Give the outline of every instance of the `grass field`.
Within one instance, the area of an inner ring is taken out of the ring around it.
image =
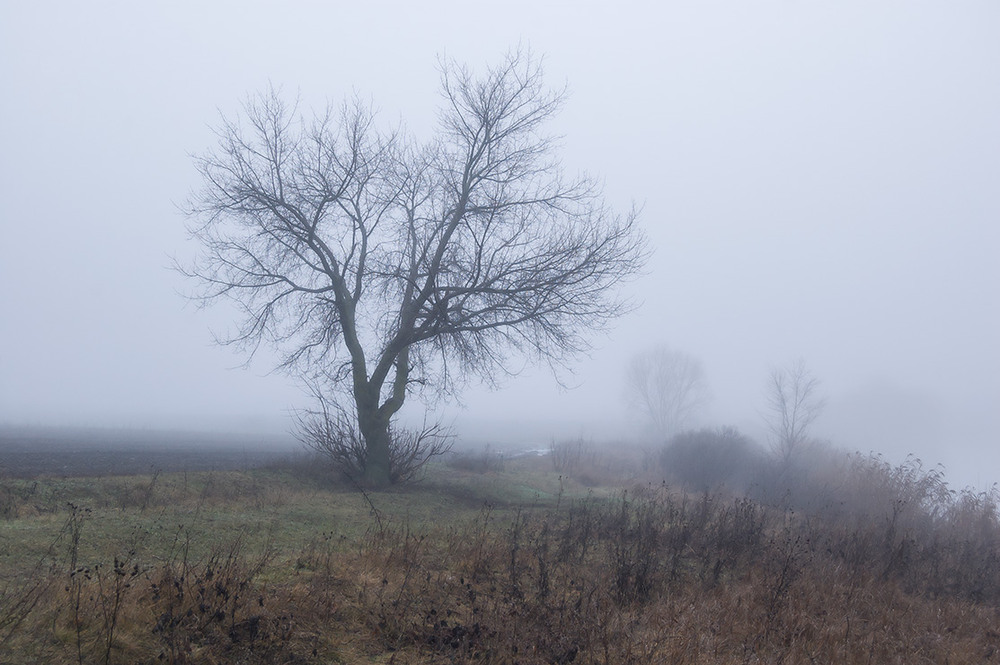
[[[0,663],[980,663],[1000,661],[1000,531],[993,494],[957,493],[943,503],[912,494],[928,476],[887,465],[868,465],[887,501],[863,514],[845,509],[804,511],[719,493],[686,493],[634,468],[594,458],[556,470],[552,457],[527,457],[498,464],[468,456],[431,466],[421,484],[369,494],[331,481],[315,463],[303,462],[237,471],[151,472],[134,476],[0,478]]]

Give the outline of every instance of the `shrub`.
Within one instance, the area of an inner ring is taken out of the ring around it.
[[[491,473],[502,472],[505,467],[505,460],[502,453],[492,450],[490,446],[486,445],[481,452],[464,451],[460,452],[454,451],[447,457],[446,462],[450,468],[477,473]]]
[[[309,412],[299,418],[297,436],[306,446],[329,461],[337,473],[355,482],[360,481],[364,473],[368,455],[365,442],[356,425],[356,420],[348,413],[342,410],[327,408],[325,404],[322,412]],[[389,461],[390,481],[393,485],[415,481],[424,466],[431,458],[449,453],[455,438],[448,429],[435,423],[416,430],[390,427]]]
[[[762,461],[762,452],[752,440],[738,432],[735,428],[727,427],[718,429],[705,429],[682,432],[671,439],[661,453],[660,460],[661,467],[669,478],[697,491],[707,491],[721,487],[742,491],[749,485]]]

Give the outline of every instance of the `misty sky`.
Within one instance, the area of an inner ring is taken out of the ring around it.
[[[521,43],[543,57],[551,85],[568,84],[571,97],[552,129],[563,135],[566,170],[600,174],[610,203],[621,209],[637,202],[654,252],[644,276],[629,287],[640,306],[580,361],[566,391],[543,369],[530,369],[496,393],[474,388],[449,412],[467,437],[511,419],[545,437],[631,433],[622,385],[624,366],[635,351],[665,343],[703,361],[714,397],[703,424],[734,424],[759,437],[763,389],[769,369],[801,357],[821,381],[830,403],[815,432],[848,449],[885,451],[895,461],[912,451],[930,463],[943,462],[954,480],[981,485],[1000,479],[1000,4],[995,1],[700,1],[653,3],[573,3],[103,2],[6,2],[0,13],[0,423],[138,426],[287,428],[287,413],[309,402],[289,378],[270,374],[266,355],[244,371],[241,356],[212,344],[212,329],[224,332],[234,312],[223,305],[201,312],[179,294],[192,289],[168,264],[193,255],[179,208],[199,181],[190,156],[210,147],[220,112],[233,114],[246,95],[274,84],[300,99],[305,111],[356,92],[375,101],[387,125],[403,122],[417,138],[430,138],[438,96],[437,56],[446,55],[479,67]]]

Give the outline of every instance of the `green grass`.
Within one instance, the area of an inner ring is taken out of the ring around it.
[[[168,559],[183,540],[192,559],[204,558],[216,543],[242,537],[249,553],[258,553],[268,546],[287,557],[308,546],[318,533],[334,533],[354,541],[377,526],[380,519],[386,527],[404,524],[420,531],[475,518],[486,503],[501,511],[522,505],[547,505],[559,499],[559,479],[550,474],[507,472],[486,477],[438,468],[431,469],[425,483],[363,494],[351,487],[296,477],[287,470],[268,470],[180,473],[127,477],[17,479],[2,481],[15,504],[9,511],[17,514],[0,520],[0,570],[7,576],[31,570],[40,558],[66,548],[64,529],[74,506],[79,509],[82,533],[79,555],[82,559],[102,559],[134,546],[146,558]]]

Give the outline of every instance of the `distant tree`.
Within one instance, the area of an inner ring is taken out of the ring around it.
[[[763,416],[772,438],[772,447],[780,459],[787,465],[793,456],[808,440],[809,429],[815,420],[820,416],[825,405],[825,400],[820,393],[820,383],[807,368],[804,361],[800,359],[786,366],[772,370],[766,388],[766,409]]]
[[[626,398],[629,404],[643,416],[658,438],[664,441],[687,427],[695,413],[708,402],[709,393],[702,364],[695,358],[683,352],[661,346],[637,354],[631,359],[626,372]]]
[[[190,232],[204,250],[199,260],[182,270],[200,280],[205,300],[229,298],[243,314],[237,332],[224,340],[254,353],[261,343],[272,342],[282,354],[281,367],[300,375],[348,413],[359,439],[346,447],[364,452],[354,456],[360,481],[374,487],[396,479],[391,423],[411,391],[420,387],[436,395],[452,395],[466,375],[476,375],[489,382],[514,371],[513,357],[524,356],[561,367],[590,346],[584,333],[604,326],[628,308],[617,288],[645,262],[645,238],[636,226],[636,213],[616,214],[608,208],[594,179],[565,177],[557,157],[557,142],[544,129],[563,104],[564,94],[546,89],[539,64],[524,52],[515,52],[480,77],[451,61],[441,64],[442,104],[436,138],[418,145],[401,131],[379,130],[372,109],[357,101],[304,120],[274,91],[249,99],[240,118],[221,122],[218,147],[197,160],[204,186],[192,199]],[[327,419],[313,430],[338,436],[344,420],[324,409]]]

